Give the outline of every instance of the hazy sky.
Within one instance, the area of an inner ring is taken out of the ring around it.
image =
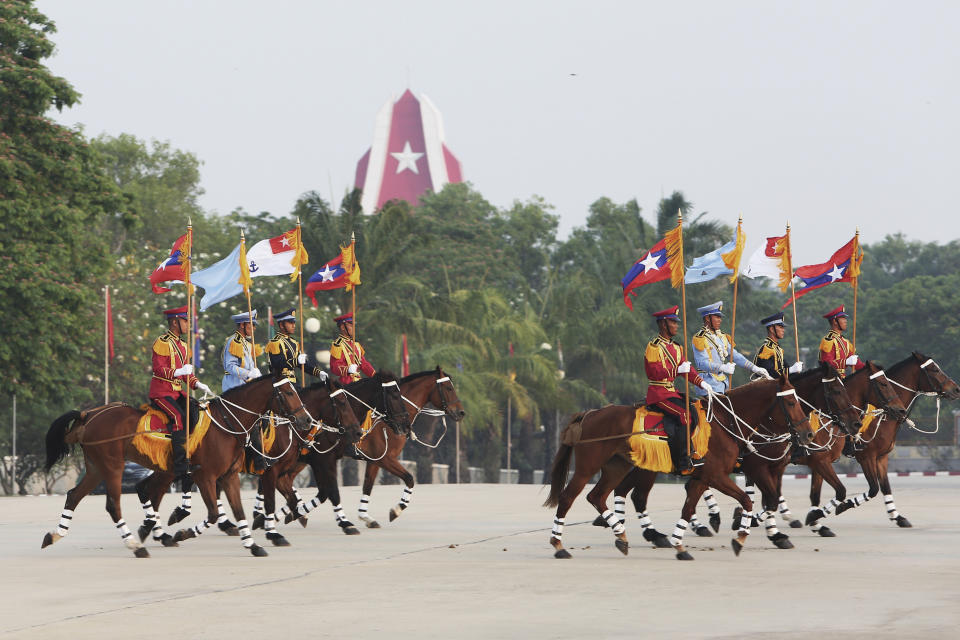
[[[462,161],[465,177],[497,207],[537,194],[556,207],[564,234],[585,221],[589,204],[602,195],[621,202],[635,197],[650,220],[660,197],[678,188],[701,210],[731,224],[743,213],[750,252],[762,236],[781,233],[787,220],[793,227],[795,265],[825,260],[859,228],[865,243],[900,230],[915,239],[944,241],[960,237],[958,154],[960,150],[960,2],[500,2],[364,2],[40,0],[36,5],[57,23],[57,54],[48,64],[83,93],[82,104],[56,117],[67,124],[82,123],[89,135],[131,133],[141,138],[166,140],[202,159],[203,207],[223,213],[235,208],[286,214],[303,191],[315,190],[338,201],[353,182],[356,162],[371,144],[375,114],[384,101],[408,88],[429,96],[443,115],[448,146]]]

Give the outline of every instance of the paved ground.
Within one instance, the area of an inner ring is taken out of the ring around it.
[[[539,506],[546,494],[539,487],[526,485],[430,485],[417,487],[411,508],[395,523],[386,523],[386,511],[399,496],[399,487],[376,487],[373,507],[385,528],[347,538],[334,527],[328,505],[322,505],[305,530],[294,524],[283,529],[294,547],[270,550],[270,558],[254,558],[241,549],[238,540],[213,531],[174,550],[151,546],[152,559],[136,559],[122,546],[98,495],[80,504],[70,536],[41,552],[41,537],[57,523],[63,497],[0,498],[0,636],[29,638],[160,637],[225,638],[238,634],[282,638],[302,634],[311,637],[461,638],[466,637],[741,637],[763,633],[790,638],[843,633],[845,637],[957,637],[960,614],[960,478],[895,478],[897,505],[916,527],[901,531],[887,522],[882,502],[871,502],[830,522],[839,537],[825,540],[802,530],[790,530],[796,550],[774,550],[757,528],[739,559],[730,551],[729,500],[721,497],[725,519],[719,537],[689,539],[696,562],[677,562],[670,550],[654,550],[643,542],[631,513],[627,529],[634,545],[626,558],[614,549],[609,531],[581,523],[593,520],[594,512],[582,499],[568,517],[565,541],[575,558],[555,561],[548,543],[552,512]],[[669,533],[678,514],[682,487],[659,484],[652,497],[651,513],[660,530]],[[785,492],[796,514],[805,512],[806,482],[785,481]],[[133,496],[125,496],[123,505],[128,521],[139,522],[139,508]],[[359,494],[356,488],[346,488],[346,504],[352,517]],[[847,480],[850,490],[863,490],[862,479]]]

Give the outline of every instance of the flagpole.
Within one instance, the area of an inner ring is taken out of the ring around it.
[[[304,323],[305,321],[303,309],[303,296],[302,273],[299,257],[302,245],[301,226],[300,218],[298,216],[297,223],[296,236],[297,247],[296,251],[297,261],[297,277],[299,285],[299,315],[300,339],[301,351],[303,351],[305,346],[304,339]],[[306,387],[305,376],[305,364],[301,364],[301,385]]]
[[[109,318],[110,310],[109,285],[104,286],[104,297],[105,303],[104,316],[105,320],[104,329],[104,345],[105,349],[104,358],[104,370],[105,368],[104,382],[105,386],[104,391],[104,404],[109,404]]]
[[[358,324],[356,314],[356,286],[352,284],[351,289],[352,299],[351,306],[352,304],[351,311],[353,319],[354,332],[353,339],[354,343],[358,341]],[[356,262],[355,233],[351,231],[351,258],[355,264]],[[350,264],[350,274],[355,266]]]
[[[854,295],[853,312],[853,321],[852,342],[854,354],[856,350],[857,312],[859,269],[856,270],[857,276],[852,279]],[[851,268],[855,265],[858,258],[859,250],[859,230],[857,227],[855,235],[855,239],[853,251],[851,258]]]
[[[188,317],[188,331],[186,349],[186,363],[192,363],[191,343],[193,338],[193,317],[195,301],[191,291],[190,279],[192,268],[193,236],[192,219],[188,219],[188,247],[187,268],[185,271],[185,282],[188,299],[187,311]],[[191,397],[190,376],[187,376],[186,392],[187,398],[185,413],[186,442],[189,443],[190,431],[190,403]],[[186,444],[184,448],[187,455],[187,461],[189,469],[189,448]]]
[[[731,339],[731,343],[735,343],[736,314],[737,308],[738,285],[739,279],[738,275],[739,265],[738,261],[737,270],[734,274],[733,308],[732,316]],[[740,237],[742,225],[742,216],[738,219],[737,236],[737,240]],[[731,344],[731,354],[730,352],[731,361],[734,361],[732,356],[734,344]]]
[[[251,354],[255,369],[257,366],[256,349],[255,330],[255,326],[253,322],[252,311],[252,302],[250,288],[244,283],[244,291],[245,291],[248,304],[248,320],[251,325]],[[246,260],[245,243],[245,234],[243,228],[241,228],[241,254]]]
[[[684,378],[685,390],[686,441],[687,457],[691,456],[690,431],[690,418],[689,379],[685,374]],[[689,355],[687,331],[686,301],[685,296],[685,275],[681,280],[682,314],[684,353],[685,358]],[[679,259],[681,267],[684,267],[683,246],[682,221],[682,210],[679,210],[677,219],[679,234]]]
[[[790,274],[791,295],[793,314],[793,322],[795,337],[796,359],[798,362],[800,359],[798,328],[797,321],[796,300],[795,287],[793,278],[792,259],[792,253],[790,239],[790,226],[788,222],[786,229],[786,248],[788,265],[788,269]]]

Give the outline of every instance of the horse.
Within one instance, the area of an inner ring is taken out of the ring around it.
[[[142,433],[137,427],[145,412],[121,402],[82,412],[70,411],[55,419],[46,436],[46,466],[48,470],[71,451],[73,444],[80,444],[84,454],[86,473],[77,485],[68,492],[58,527],[44,536],[41,548],[45,548],[68,534],[74,511],[82,499],[103,480],[107,494],[106,508],[120,533],[123,543],[139,558],[149,557],[149,552],[133,535],[122,517],[120,502],[122,473],[125,460],[136,462],[172,480],[172,474],[134,446],[133,439]],[[275,381],[268,378],[260,378],[228,391],[207,403],[204,411],[211,423],[190,458],[196,468],[192,473],[208,509],[208,519],[197,526],[197,533],[202,533],[217,516],[215,488],[217,479],[233,466],[243,452],[244,440],[254,420],[262,413],[271,410],[292,420],[300,427],[311,421],[293,387],[286,379]],[[239,495],[239,485],[234,475],[224,483],[228,501],[238,522],[243,546],[255,556],[267,556],[266,551],[254,542],[246,523]]]
[[[395,520],[409,505],[415,483],[414,478],[399,461],[400,452],[409,437],[420,443],[412,427],[419,415],[448,418],[458,423],[466,415],[451,379],[439,366],[434,369],[411,374],[400,380],[400,389],[410,426],[405,432],[383,428],[370,430],[357,446],[357,451],[367,462],[358,516],[368,528],[381,528],[377,521],[369,517],[369,499],[380,466],[403,480],[405,484],[399,503],[389,511],[390,522]],[[335,466],[336,457],[314,458],[317,464],[311,463],[317,480],[318,496],[305,505],[300,504],[296,512],[302,514],[320,504],[326,495],[331,497],[338,523],[343,528],[342,512],[338,511],[339,505],[339,490],[336,479]],[[292,512],[285,520],[290,522],[293,518]],[[437,409],[426,408],[428,403]],[[344,529],[347,534],[353,531]]]
[[[294,465],[278,476],[276,488],[286,498],[286,504],[281,510],[286,524],[296,519],[305,524],[304,516],[329,498],[333,507],[336,523],[346,535],[356,535],[360,532],[346,517],[340,504],[339,490],[336,480],[336,460],[343,456],[345,446],[354,446],[328,434],[323,434],[305,454],[300,456]],[[397,433],[410,430],[408,413],[404,404],[397,378],[389,372],[380,371],[374,377],[357,381],[343,388],[355,414],[366,415],[369,411],[370,430],[380,427]],[[308,464],[313,470],[318,490],[317,495],[309,501],[303,501],[293,486],[294,477]],[[263,505],[267,501],[262,486],[257,497],[257,506],[264,510],[264,523],[268,514]]]
[[[960,399],[960,386],[944,372],[934,360],[918,352],[913,352],[908,357],[889,368],[887,376],[893,384],[900,399],[907,407],[906,412],[892,416],[881,414],[860,435],[863,448],[855,451],[854,456],[860,465],[868,484],[868,490],[859,495],[846,499],[836,507],[836,515],[862,505],[882,491],[888,519],[899,527],[908,528],[913,527],[908,519],[899,513],[894,502],[887,472],[889,455],[894,448],[899,427],[903,424],[920,431],[909,417],[909,413],[918,397],[925,396],[937,397],[938,414],[937,419],[939,429],[939,404],[941,399],[955,400]],[[811,498],[813,502],[814,494],[812,477]]]
[[[709,426],[708,453],[701,466],[694,469],[686,485],[687,496],[679,520],[671,537],[678,561],[694,559],[683,546],[683,534],[700,496],[709,484],[736,499],[744,509],[740,532],[731,545],[738,556],[749,533],[749,520],[754,504],[729,476],[736,464],[741,443],[754,438],[786,440],[792,432],[805,443],[813,439],[813,433],[793,387],[786,377],[770,381],[756,381],[719,396],[711,394],[706,400],[708,405],[704,430]],[[612,511],[607,510],[606,498],[632,468],[630,446],[627,439],[633,432],[634,406],[611,405],[575,415],[563,432],[563,441],[555,457],[551,471],[551,490],[544,506],[557,508],[550,542],[557,558],[571,558],[562,543],[564,519],[573,501],[594,474],[602,468],[605,473],[587,498],[610,525],[616,538],[615,545],[626,556],[629,548],[623,525]],[[566,484],[571,455],[577,450],[574,477]],[[641,463],[641,468],[655,466]],[[757,428],[769,432],[762,435]]]
[[[339,383],[332,381],[319,383],[299,393],[301,400],[309,415],[318,417],[311,424],[309,430],[300,431],[274,416],[262,416],[259,421],[274,420],[275,438],[268,449],[262,452],[264,457],[274,460],[273,464],[259,474],[264,485],[269,486],[271,496],[278,475],[294,464],[298,458],[301,445],[309,446],[318,431],[331,431],[355,440],[360,436],[359,424]],[[137,488],[145,513],[145,521],[138,531],[141,542],[153,530],[155,539],[167,546],[174,546],[178,543],[168,534],[164,534],[159,527],[156,513],[169,482],[152,474],[137,484]],[[180,521],[190,514],[189,503],[191,493],[185,491],[183,501],[171,515],[167,525]],[[272,521],[267,521],[266,537],[275,546],[289,546],[289,542],[276,531]],[[252,529],[264,528],[262,516],[258,527],[256,511]],[[240,461],[241,468],[246,467],[246,454]],[[254,428],[261,428],[258,423]]]

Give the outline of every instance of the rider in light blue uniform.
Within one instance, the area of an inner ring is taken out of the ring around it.
[[[253,309],[252,314],[244,313],[233,315],[231,319],[237,326],[236,332],[226,341],[222,353],[222,361],[224,372],[221,391],[225,392],[230,389],[241,385],[262,375],[255,363],[252,353],[252,341],[254,327],[257,323],[257,311]],[[257,356],[262,355],[263,350],[258,344],[257,349]]]
[[[720,331],[723,315],[722,310],[723,302],[717,302],[697,309],[703,318],[704,327],[694,334],[692,341],[692,349],[694,357],[694,364],[700,377],[717,393],[724,393],[730,388],[730,377],[738,365],[766,379],[771,379],[766,370],[752,363],[735,349],[730,336]],[[705,391],[698,388],[694,390],[701,396],[706,395]]]

